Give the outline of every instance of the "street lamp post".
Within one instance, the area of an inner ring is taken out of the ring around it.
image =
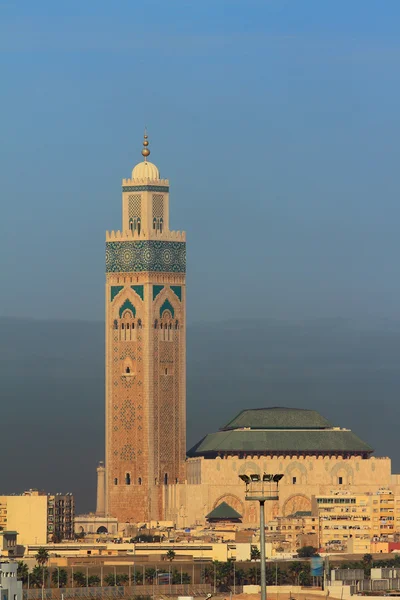
[[[268,474],[264,473],[261,477],[259,474],[242,475],[238,476],[246,483],[245,500],[250,501],[255,501],[259,502],[260,508],[260,556],[261,578],[261,600],[266,600],[266,567],[265,544],[265,513],[264,509],[266,501],[275,501],[279,499],[278,492],[278,485],[284,474]]]

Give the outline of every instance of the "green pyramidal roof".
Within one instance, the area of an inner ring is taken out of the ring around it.
[[[242,515],[241,515],[228,504],[225,502],[220,503],[214,510],[209,513],[206,517],[207,520],[234,520],[241,519]]]
[[[210,458],[227,454],[238,454],[255,453],[263,455],[280,454],[320,454],[325,455],[340,454],[349,455],[354,454],[366,457],[372,453],[373,449],[350,430],[334,426],[316,411],[310,410],[281,408],[245,409],[219,431],[207,435],[188,451],[188,457],[202,456]]]
[[[281,407],[273,407],[271,408],[248,409],[242,411],[232,420],[228,424],[221,428],[223,430],[228,430],[244,428],[263,429],[318,429],[331,428],[332,426],[330,422],[317,412],[313,410],[299,409],[293,409]]]

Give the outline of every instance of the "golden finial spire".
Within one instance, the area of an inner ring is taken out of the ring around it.
[[[145,127],[144,134],[144,138],[143,145],[144,147],[141,152],[143,156],[145,161],[147,161],[147,157],[150,155],[150,151],[148,147],[149,145],[147,131],[147,130]]]

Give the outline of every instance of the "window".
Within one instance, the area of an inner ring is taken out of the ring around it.
[[[128,365],[125,370],[125,372],[129,374],[130,372],[130,368]]]
[[[294,476],[293,478],[292,476],[292,484],[296,484],[297,480],[298,479]]]
[[[130,485],[131,484],[131,480],[130,475],[129,473],[126,473],[125,480],[126,485]]]
[[[138,479],[138,485],[142,485],[142,479],[140,476]]]
[[[164,478],[164,485],[167,485],[168,483],[168,475],[169,474],[165,473]]]
[[[118,480],[116,477],[114,480],[114,485],[118,485]]]
[[[115,318],[113,325],[114,330],[118,330],[118,322]]]
[[[343,484],[343,477],[338,477],[338,484],[341,485]]]

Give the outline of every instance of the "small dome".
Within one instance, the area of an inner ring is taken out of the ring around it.
[[[157,167],[152,163],[148,161],[143,161],[135,166],[132,172],[132,179],[141,179],[156,180],[160,179],[159,171]]]

